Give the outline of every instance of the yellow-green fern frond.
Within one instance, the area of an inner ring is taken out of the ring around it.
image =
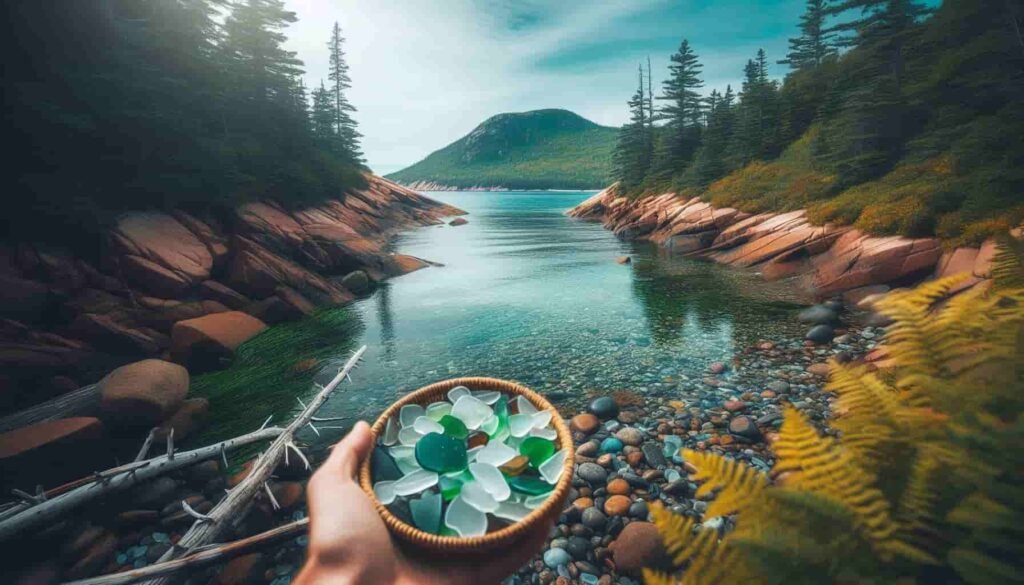
[[[900,539],[913,546],[918,553],[916,561],[933,565],[939,562],[933,554],[944,544],[940,536],[945,522],[939,510],[941,494],[935,487],[939,484],[952,465],[957,465],[956,454],[945,442],[939,441],[917,443],[917,452],[911,465],[910,475],[896,508],[895,517],[900,526]]]
[[[868,539],[884,554],[894,551],[897,547],[895,536],[897,527],[890,514],[889,503],[873,484],[874,478],[872,471],[865,468],[831,438],[821,436],[800,411],[790,408],[785,412],[784,421],[773,449],[778,457],[774,472],[785,476],[784,487],[809,491],[833,498],[847,507]]]
[[[725,582],[725,575],[740,571],[742,563],[739,559],[735,559],[728,545],[722,542],[718,531],[710,528],[699,528],[693,519],[677,515],[665,509],[662,503],[658,502],[651,506],[651,517],[661,536],[665,547],[675,566],[684,570],[681,576],[672,576],[656,572],[649,573],[659,583],[679,583],[685,585],[693,585]],[[649,578],[646,570],[645,579]]]
[[[704,516],[715,517],[735,513],[747,506],[756,505],[756,501],[767,484],[767,478],[765,474],[744,463],[714,454],[686,449],[683,455],[684,459],[695,467],[697,471],[691,475],[692,479],[702,483],[695,495],[699,498],[713,492],[718,492],[707,510]]]
[[[999,242],[996,254],[992,264],[992,275],[996,289],[1024,289],[1024,241],[1017,240],[1010,238],[1006,238]]]

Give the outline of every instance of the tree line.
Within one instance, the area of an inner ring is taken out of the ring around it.
[[[5,2],[4,131],[12,147],[5,208],[14,230],[37,238],[50,232],[65,238],[68,228],[89,232],[126,209],[168,207],[226,209],[244,200],[267,197],[294,204],[341,196],[346,187],[365,185],[360,137],[346,93],[351,85],[339,25],[330,30],[328,82],[310,91],[302,84],[303,63],[285,47],[285,29],[297,19],[280,0],[110,0],[82,2]]]
[[[913,0],[807,0],[797,37],[790,39],[788,54],[776,63],[790,67],[782,83],[770,78],[768,56],[760,49],[745,65],[742,86],[703,93],[702,66],[694,48],[685,39],[670,59],[669,74],[657,96],[652,91],[649,67],[640,69],[636,93],[629,102],[630,120],[621,130],[614,158],[614,174],[623,193],[633,195],[666,190],[700,190],[752,162],[773,160],[800,137],[810,136],[812,167],[835,179],[827,197],[890,172],[900,161],[923,160],[944,153],[954,154],[954,176],[974,177],[962,186],[926,198],[928,207],[977,213],[982,209],[1019,206],[1024,174],[1018,170],[1024,156],[1024,116],[1019,98],[1024,87],[1024,11],[1019,3],[996,0],[947,0],[935,10]],[[987,168],[983,177],[967,167]]]

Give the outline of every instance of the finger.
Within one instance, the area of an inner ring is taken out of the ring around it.
[[[342,441],[335,445],[324,467],[340,474],[346,478],[354,478],[360,463],[371,451],[373,443],[373,435],[368,424],[363,421],[359,421]]]

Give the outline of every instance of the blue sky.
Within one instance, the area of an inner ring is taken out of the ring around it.
[[[628,118],[625,103],[635,88],[637,62],[651,58],[656,86],[665,76],[669,57],[687,37],[703,63],[706,91],[738,85],[744,63],[763,47],[772,61],[783,58],[805,4],[797,0],[285,0],[300,20],[287,31],[290,46],[307,65],[306,85],[318,85],[327,68],[326,42],[335,19],[343,28],[353,84],[350,92],[369,165],[380,173],[392,172],[415,162],[466,133],[489,116],[503,112],[563,107],[605,125],[619,125]],[[782,78],[787,67],[773,64],[771,75]]]

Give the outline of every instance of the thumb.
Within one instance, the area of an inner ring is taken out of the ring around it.
[[[363,421],[359,421],[342,441],[336,444],[324,465],[324,469],[329,469],[334,473],[339,473],[346,478],[355,478],[360,462],[368,456],[373,446],[373,434],[368,424]]]

